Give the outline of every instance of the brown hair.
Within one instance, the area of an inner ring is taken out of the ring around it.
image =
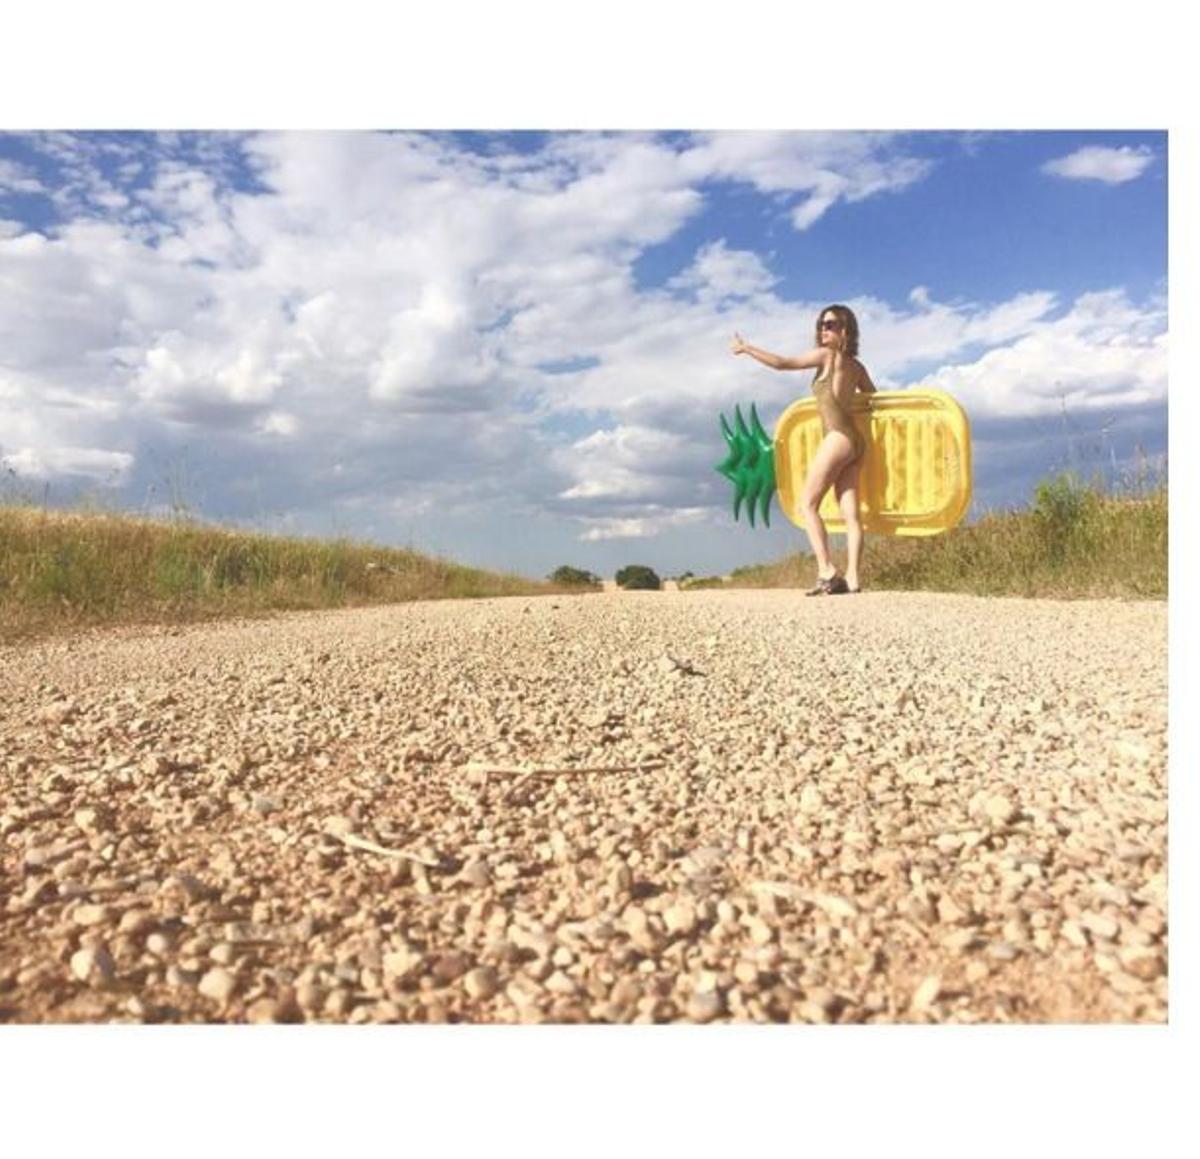
[[[857,357],[859,345],[859,330],[857,320],[853,312],[847,306],[839,304],[833,304],[820,311],[815,324],[815,342],[818,348],[821,344],[821,332],[820,325],[821,319],[831,312],[842,322],[842,352]]]

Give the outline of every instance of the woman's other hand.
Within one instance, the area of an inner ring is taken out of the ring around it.
[[[735,355],[739,355],[747,352],[749,345],[739,333],[735,332],[731,345],[731,352]]]

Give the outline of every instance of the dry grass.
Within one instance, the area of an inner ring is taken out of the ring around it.
[[[134,623],[170,623],[275,612],[429,599],[544,594],[560,589],[512,575],[490,573],[413,553],[342,539],[325,541],[247,533],[183,521],[161,522],[112,513],[50,510],[26,505],[0,505],[0,638],[11,639],[91,626]]]
[[[1031,507],[1022,511],[989,513],[975,523],[932,538],[866,537],[862,582],[865,589],[947,591],[981,595],[1059,598],[1167,598],[1168,499],[1165,481],[1127,485],[1123,493],[1112,494],[1067,474],[1039,485]],[[809,587],[816,571],[812,555],[798,553],[775,563],[735,571],[731,587]]]

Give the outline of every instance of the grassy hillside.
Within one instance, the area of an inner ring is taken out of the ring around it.
[[[8,639],[78,626],[140,622],[164,622],[424,599],[518,595],[554,592],[556,587],[510,575],[494,574],[400,550],[345,540],[323,541],[248,533],[182,521],[159,522],[110,513],[66,512],[21,505],[0,506],[0,638]]]
[[[1167,597],[1168,543],[1168,499],[1165,481],[1112,494],[1067,475],[1040,484],[1028,510],[989,513],[975,523],[935,537],[913,538],[867,535],[861,584],[867,589],[950,591],[989,596],[1159,598]],[[735,571],[732,586],[808,588],[816,575],[813,556],[798,553],[772,564]],[[839,541],[835,540],[835,562],[845,561]]]

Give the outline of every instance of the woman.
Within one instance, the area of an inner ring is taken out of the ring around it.
[[[873,393],[876,389],[864,365],[857,358],[859,334],[856,317],[847,306],[834,304],[821,311],[816,324],[816,348],[799,357],[787,358],[756,348],[735,333],[732,350],[735,355],[747,354],[775,370],[817,369],[812,386],[825,435],[810,466],[800,501],[800,513],[818,562],[818,581],[806,595],[839,594],[859,591],[863,535],[859,517],[857,488],[864,443],[849,417],[849,405],[856,392]],[[831,560],[827,533],[819,512],[820,502],[831,485],[835,487],[837,499],[845,523],[848,555],[845,576],[840,575]]]

